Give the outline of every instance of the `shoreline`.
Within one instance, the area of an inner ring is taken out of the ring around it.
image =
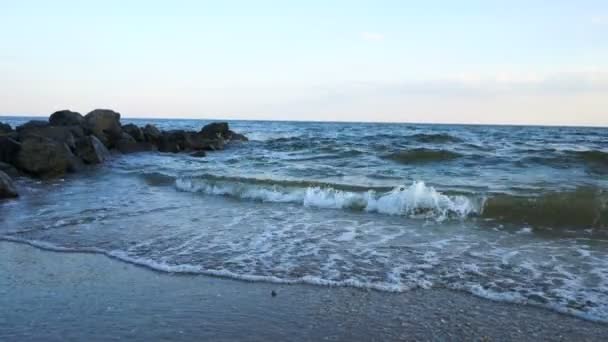
[[[147,260],[142,260],[126,256],[119,253],[114,253],[95,248],[69,248],[58,246],[42,241],[32,241],[13,237],[9,235],[0,236],[0,243],[11,243],[33,248],[52,253],[88,254],[97,256],[157,273],[178,276],[197,276],[214,278],[247,283],[262,283],[280,286],[306,286],[336,288],[347,288],[364,291],[374,291],[391,294],[398,294],[407,293],[412,291],[437,290],[465,294],[487,301],[503,304],[537,308],[561,315],[608,326],[608,322],[575,312],[569,312],[565,309],[537,304],[510,300],[504,300],[486,297],[466,290],[455,289],[440,287],[434,287],[430,289],[419,288],[401,289],[394,289],[389,287],[355,283],[340,283],[329,281],[316,281],[305,279],[298,279],[290,280],[267,276],[241,275],[231,273],[207,271],[198,269],[193,265],[180,265],[174,266],[163,264],[151,263]]]
[[[7,276],[0,279],[0,290],[3,312],[0,316],[0,339],[56,340],[75,339],[99,340],[124,338],[144,340],[157,339],[267,340],[273,338],[296,340],[399,340],[478,339],[500,340],[509,339],[560,339],[599,340],[608,334],[608,325],[533,306],[493,301],[455,290],[441,289],[417,290],[395,293],[348,287],[335,287],[304,284],[284,284],[248,281],[202,275],[165,273],[125,262],[98,253],[50,251],[24,243],[1,240],[0,245],[0,271]],[[276,298],[270,295],[276,290]]]

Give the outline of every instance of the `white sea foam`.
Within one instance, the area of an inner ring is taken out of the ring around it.
[[[400,186],[386,193],[378,193],[372,189],[366,192],[354,192],[339,190],[328,187],[314,187],[302,188],[233,182],[211,181],[202,179],[178,178],[175,183],[178,190],[192,192],[198,192],[210,195],[224,195],[243,199],[282,203],[300,203],[305,206],[309,207],[339,209],[351,209],[377,213],[443,220],[449,217],[459,217],[463,218],[479,212],[479,206],[467,197],[463,196],[449,196],[441,193],[422,182],[415,182],[409,186]]]
[[[391,269],[384,281],[373,280],[363,277],[353,276],[339,280],[330,279],[322,275],[305,275],[295,278],[279,276],[237,272],[226,268],[212,269],[206,268],[202,265],[184,263],[173,264],[147,256],[138,256],[123,250],[108,250],[92,247],[65,247],[44,241],[23,239],[9,236],[0,236],[0,240],[22,243],[46,250],[61,252],[92,253],[104,255],[108,257],[161,272],[174,273],[199,274],[255,282],[267,282],[283,284],[307,284],[323,286],[342,286],[391,292],[402,292],[411,290],[416,288],[429,289],[437,286],[469,292],[477,296],[493,300],[535,305],[552,309],[564,313],[595,321],[606,322],[608,318],[605,313],[605,305],[601,305],[584,310],[580,310],[552,300],[543,293],[520,287],[516,287],[509,290],[485,286],[480,283],[468,281],[445,282],[441,279],[429,275],[417,265],[404,264]],[[553,295],[557,294],[560,298],[574,300],[577,295],[576,291],[581,285],[578,278],[559,266],[556,271],[568,275],[569,283],[563,288],[553,290]],[[467,279],[463,272],[484,276],[478,265],[470,264],[464,264],[456,271],[457,279]],[[601,288],[597,294],[588,294],[590,300],[595,303],[602,303],[602,294],[605,288]],[[545,298],[549,301],[545,303],[532,299],[530,295],[541,298]],[[331,260],[342,260],[339,255],[331,256]]]

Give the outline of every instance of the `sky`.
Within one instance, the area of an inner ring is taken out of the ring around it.
[[[86,113],[94,108],[112,108],[127,117],[204,118],[459,123],[595,125],[608,126],[608,1],[563,0],[457,1],[357,0],[257,1],[253,0],[193,1],[113,1],[30,1],[0,0],[0,115],[46,115],[64,108]]]

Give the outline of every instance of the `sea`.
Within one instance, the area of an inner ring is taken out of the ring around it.
[[[494,300],[539,306],[591,320],[608,322],[608,132],[607,128],[304,122],[252,121],[229,121],[230,128],[249,137],[248,142],[232,142],[222,151],[209,152],[206,157],[152,152],[113,156],[107,163],[56,180],[17,179],[20,199],[0,201],[0,239],[58,251],[96,253],[162,272],[196,274],[255,282],[355,287],[375,291],[399,292],[447,288]],[[160,128],[197,130],[213,120],[122,119],[122,123],[153,124]],[[32,118],[3,116],[0,121],[18,125]]]

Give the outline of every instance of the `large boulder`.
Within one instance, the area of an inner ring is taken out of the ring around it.
[[[171,131],[163,131],[160,139],[158,143],[158,148],[160,152],[166,152],[175,153],[179,152],[183,150],[182,146],[184,146],[185,142],[185,131],[181,130],[173,130]]]
[[[156,145],[152,143],[148,142],[143,142],[137,141],[130,135],[124,132],[123,131],[123,135],[120,140],[116,142],[116,149],[125,154],[132,153],[150,151],[157,151],[158,149]]]
[[[77,156],[87,164],[98,164],[104,161],[109,158],[110,154],[106,147],[105,147],[101,141],[94,136],[87,136],[79,138],[76,142],[76,146],[75,151]]]
[[[0,162],[2,162],[14,165],[16,163],[17,155],[22,145],[16,140],[10,137],[6,136],[0,136]]]
[[[219,137],[212,139],[207,138],[204,134],[199,133],[193,133],[188,136],[188,140],[192,149],[195,150],[199,150],[212,151],[223,150],[225,142],[223,137]]]
[[[220,137],[225,139],[229,139],[229,132],[230,132],[228,123],[224,122],[214,122],[203,127],[200,132],[201,136],[206,139],[215,139]]]
[[[98,109],[88,113],[85,117],[85,126],[102,142],[109,148],[114,147],[116,142],[122,138],[122,129],[120,123],[120,114],[111,110]]]
[[[128,134],[132,137],[138,142],[142,142],[145,141],[144,134],[142,130],[137,125],[133,124],[127,124],[122,126],[122,130]]]
[[[82,129],[78,126],[67,127],[63,126],[46,126],[44,127],[34,127],[24,128],[20,130],[19,135],[19,140],[22,141],[30,136],[38,136],[47,138],[55,141],[61,143],[65,143],[72,151],[75,147],[75,140],[77,135],[79,137],[84,135]]]
[[[243,135],[235,132],[229,129],[229,125],[225,122],[215,122],[204,126],[199,133],[202,138],[209,140],[223,139],[225,141],[236,140],[247,141],[248,139]],[[223,140],[221,144],[223,146]]]
[[[5,198],[13,198],[18,196],[18,194],[16,188],[13,183],[11,178],[5,173],[1,171],[0,172],[0,199]]]
[[[5,134],[9,133],[13,131],[11,126],[8,124],[7,124],[0,122],[0,134]]]
[[[78,162],[66,144],[58,142],[48,138],[34,135],[31,135],[24,138],[21,142],[21,147],[17,155],[16,166],[24,172],[36,177],[46,178],[60,176],[68,172],[74,171],[78,166]]]
[[[145,141],[154,143],[158,143],[161,139],[163,135],[161,131],[155,126],[150,124],[148,124],[143,128],[143,133]]]
[[[31,120],[21,125],[16,127],[16,132],[20,132],[23,130],[34,128],[39,128],[51,126],[50,125],[48,121],[40,120]]]
[[[213,139],[206,138],[203,134],[191,131],[178,130],[164,131],[160,141],[158,144],[159,151],[176,153],[182,151],[213,150],[218,150],[223,148],[223,140],[220,136]]]
[[[50,125],[55,126],[78,126],[82,127],[85,121],[84,117],[79,113],[66,110],[62,110],[54,113],[49,117],[49,121]]]

